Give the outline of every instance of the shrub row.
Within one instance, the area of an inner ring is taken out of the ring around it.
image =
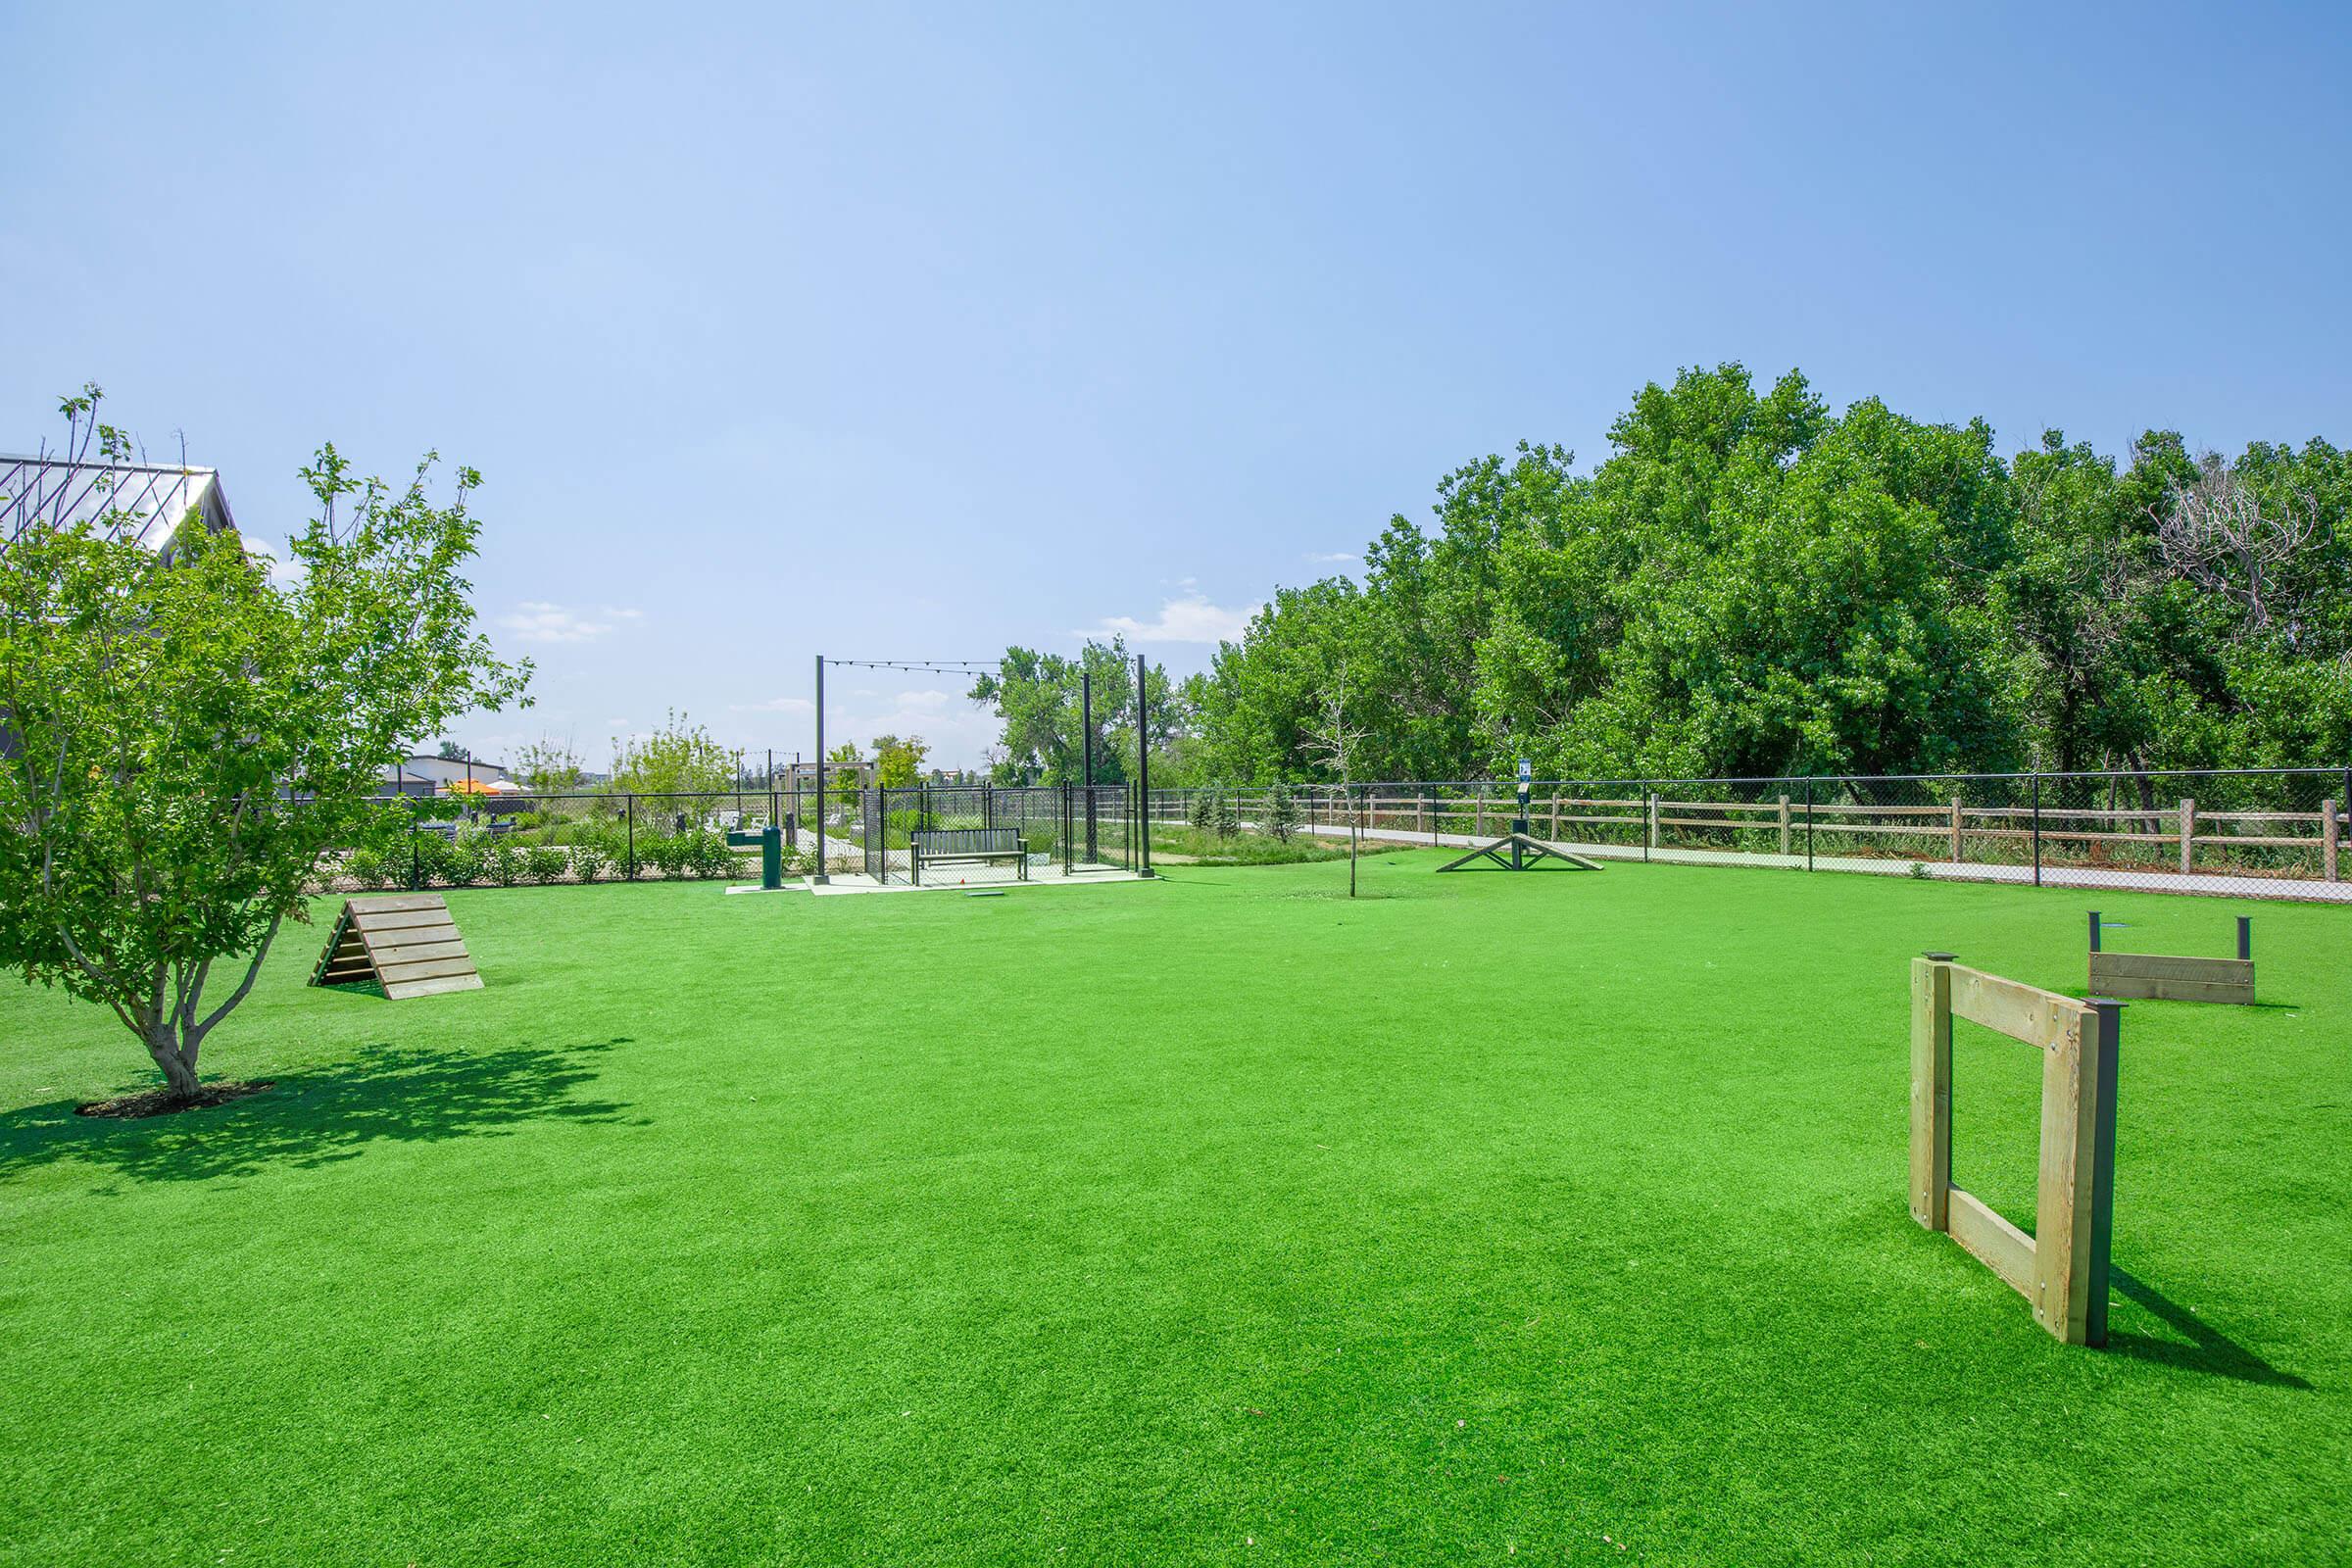
[[[627,842],[618,834],[581,833],[568,845],[530,844],[509,837],[462,831],[452,837],[430,832],[354,849],[343,858],[340,878],[367,888],[407,888],[414,876],[422,887],[509,886],[589,882],[620,878],[628,873]],[[722,832],[691,829],[681,834],[639,834],[635,846],[636,875],[676,879],[726,879],[743,872]]]

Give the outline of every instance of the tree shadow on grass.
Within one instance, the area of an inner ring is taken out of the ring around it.
[[[2113,1352],[2159,1364],[2211,1374],[2265,1386],[2308,1391],[2312,1386],[2307,1380],[2275,1367],[2250,1350],[2227,1337],[2144,1282],[2119,1268],[2110,1269],[2111,1285],[2123,1296],[2148,1310],[2184,1339],[2177,1339],[2111,1330],[2105,1348]]]
[[[271,1166],[315,1167],[356,1157],[373,1144],[503,1135],[525,1121],[623,1124],[624,1103],[576,1096],[596,1078],[595,1056],[631,1038],[619,1036],[607,1043],[552,1048],[523,1043],[478,1052],[377,1045],[349,1060],[275,1077],[271,1090],[228,1104],[134,1122],[76,1116],[74,1101],[58,1101],[0,1113],[0,1176],[71,1158],[135,1181],[197,1181],[252,1175]]]

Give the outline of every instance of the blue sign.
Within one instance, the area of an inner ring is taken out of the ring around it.
[[[1529,760],[1522,758],[1517,760],[1517,775],[1520,780],[1524,781],[1532,779],[1532,765]]]

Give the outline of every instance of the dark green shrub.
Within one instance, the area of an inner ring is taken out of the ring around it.
[[[522,848],[520,855],[523,880],[534,883],[546,884],[562,882],[572,867],[572,858],[563,848],[547,845],[533,845]]]

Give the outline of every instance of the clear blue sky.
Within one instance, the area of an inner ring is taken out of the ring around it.
[[[302,514],[296,467],[321,438],[388,473],[430,446],[485,471],[478,599],[504,649],[540,662],[538,710],[467,721],[456,733],[492,754],[542,732],[570,736],[598,765],[612,737],[682,707],[731,744],[807,748],[810,655],[969,657],[1124,624],[1179,672],[1274,587],[1332,571],[1397,511],[1421,517],[1444,471],[1526,436],[1604,456],[1606,425],[1643,381],[1731,358],[1767,377],[1797,366],[1836,406],[1872,393],[1928,419],[1990,418],[2011,450],[2055,424],[2116,452],[2150,424],[2225,450],[2253,438],[2351,440],[2352,27],[2343,9],[1647,7],[936,10],[424,7],[118,10],[4,1],[1,451],[55,434],[55,395],[93,378],[151,450],[219,466],[247,533],[280,536]],[[858,676],[839,683],[833,733],[922,730],[948,761],[972,760],[991,731],[949,681]]]

